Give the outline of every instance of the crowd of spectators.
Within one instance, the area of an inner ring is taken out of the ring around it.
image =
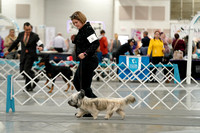
[[[109,40],[106,36],[106,34],[105,30],[101,30],[100,33],[99,39],[100,45],[98,49],[97,50],[97,54],[100,62],[104,61],[102,60],[118,61],[120,55],[134,55],[147,56],[150,49],[149,45],[151,41],[156,36],[152,37],[149,37],[147,30],[143,32],[143,38],[140,40],[136,40],[133,38],[129,38],[134,40],[134,45],[130,45],[130,50],[129,48],[124,51],[125,52],[120,52],[123,46],[124,45],[126,46],[129,40],[127,40],[127,43],[123,44],[122,44],[118,38],[118,34],[116,32],[114,35],[114,39],[110,39],[110,42]],[[162,61],[164,63],[168,63],[170,59],[173,59],[173,55],[174,51],[180,51],[183,53],[183,57],[187,57],[188,43],[188,35],[181,39],[178,33],[174,33],[174,37],[171,38],[167,37],[165,33],[163,32],[158,31],[160,42],[164,43],[163,44],[163,49],[164,47]],[[14,29],[10,29],[8,35],[4,38],[3,39],[0,35],[0,58],[13,59],[19,59],[20,57],[20,44],[18,44],[16,48],[14,48],[6,57],[4,54],[9,48],[14,41],[16,40],[17,36],[15,35],[15,31]],[[59,32],[55,38],[51,41],[52,43],[52,47],[48,50],[52,50],[60,52],[68,52],[73,55],[74,60],[76,58],[74,53],[75,49],[75,45],[72,43],[70,39],[66,39],[61,35],[63,34]],[[200,41],[198,40],[193,40],[192,45],[192,54],[195,55],[194,57],[198,58],[198,56],[195,56],[200,54]],[[152,59],[152,53],[149,54],[151,61]]]

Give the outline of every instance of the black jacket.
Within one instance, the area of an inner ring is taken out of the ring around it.
[[[130,44],[126,43],[122,45],[121,45],[117,51],[117,55],[124,55],[128,50],[130,54],[130,55],[134,55],[133,54]]]
[[[148,47],[149,46],[150,38],[147,36],[143,38],[141,42],[142,42],[142,47]]]
[[[29,58],[30,57],[33,59],[37,60],[37,56],[36,51],[37,43],[39,40],[39,38],[37,34],[32,32],[31,31],[30,36],[27,44],[26,47],[23,40],[24,38],[24,33],[26,32],[20,32],[17,38],[13,43],[11,46],[8,50],[9,52],[16,47],[17,47],[18,43],[21,42],[21,50],[20,61],[23,61],[25,57],[25,54],[29,54]],[[28,50],[28,53],[25,53],[26,50]]]
[[[99,41],[97,37],[96,36],[95,32],[89,22],[88,22],[80,29],[79,30],[78,34],[76,35],[74,40],[73,42],[76,46],[76,51],[75,49],[77,60],[79,60],[78,57],[79,54],[85,52],[86,52],[87,55],[85,59],[97,58],[96,51],[99,46]]]

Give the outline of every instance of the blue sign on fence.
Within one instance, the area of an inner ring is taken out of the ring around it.
[[[141,69],[141,57],[129,56],[126,57],[127,62],[126,60],[127,64],[127,65],[132,72],[134,72]]]

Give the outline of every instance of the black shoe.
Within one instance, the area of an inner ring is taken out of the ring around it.
[[[37,77],[34,81],[37,83],[38,81],[39,83],[39,79]]]
[[[86,114],[81,117],[94,117],[90,114]],[[77,114],[78,113],[75,113],[75,117]]]
[[[84,115],[82,116],[84,117],[94,117],[90,114],[86,114]]]
[[[33,91],[33,89],[31,88],[26,88],[26,91],[29,92]]]
[[[158,83],[158,81],[154,80],[152,80],[151,83]]]

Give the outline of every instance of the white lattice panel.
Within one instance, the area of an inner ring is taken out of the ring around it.
[[[180,82],[175,78],[174,73],[174,68],[169,69],[165,65],[161,64],[157,67],[151,63],[146,66],[142,64],[143,69],[135,72],[130,71],[129,74],[125,71],[129,69],[127,65],[123,63],[118,65],[113,62],[109,64],[103,63],[96,68],[94,78],[93,76],[92,88],[95,93],[100,97],[124,97],[130,93],[135,96],[137,101],[133,104],[129,106],[133,109],[141,108],[154,110],[157,109],[166,109],[171,110],[175,109],[192,110],[200,110],[200,85],[196,80],[192,78],[192,85],[187,85],[185,79]],[[46,80],[48,78],[45,73],[44,68],[39,68],[36,66],[32,67],[36,74],[36,77],[29,82],[34,82],[35,78],[41,78],[33,92],[27,92],[25,89],[26,85],[24,84],[24,80],[22,74],[26,74],[24,72],[20,73],[16,70],[13,79],[14,90],[15,92],[13,96],[17,102],[22,105],[26,105],[37,104],[41,106],[46,105],[51,105],[62,106],[67,104],[68,97],[76,90],[69,90],[68,92],[64,92],[67,85],[61,78],[62,74],[61,73],[54,78],[58,78],[55,83],[52,83],[53,79],[49,79],[51,81],[45,85]],[[56,65],[71,66],[72,71],[75,72],[78,66],[77,62],[64,62],[64,61],[57,63],[50,61]],[[53,93],[49,94],[46,86],[54,84],[54,88]],[[5,63],[5,67],[3,64],[3,70],[10,71],[14,71],[12,67],[6,67],[9,65]],[[73,86],[72,81],[73,79],[67,80],[70,85]],[[152,71],[156,69],[158,71],[154,75]],[[162,73],[165,69],[168,73]],[[165,83],[168,79],[171,83]],[[154,79],[157,82],[151,83]],[[150,71],[147,73],[144,71]],[[143,77],[141,78],[141,74]],[[12,70],[5,70],[10,69]]]

